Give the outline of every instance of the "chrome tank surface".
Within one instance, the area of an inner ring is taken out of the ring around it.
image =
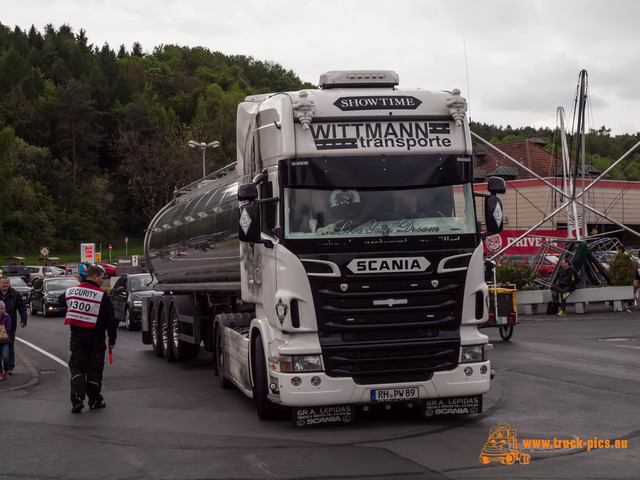
[[[238,234],[239,216],[237,197],[238,179],[234,163],[217,172],[176,192],[172,201],[158,212],[150,224],[145,237],[145,256],[150,272],[156,276],[160,286],[168,284],[183,284],[227,282],[240,282],[240,263]]]

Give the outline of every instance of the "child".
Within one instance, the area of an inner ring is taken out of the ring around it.
[[[0,325],[4,325],[8,336],[7,340],[0,341],[0,367],[0,381],[9,379],[9,359],[11,327],[11,316],[6,313],[5,303],[0,300]]]

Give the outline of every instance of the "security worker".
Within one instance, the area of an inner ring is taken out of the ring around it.
[[[105,343],[105,330],[108,335],[108,346],[111,350],[116,343],[117,325],[112,304],[108,295],[100,288],[103,284],[105,271],[101,266],[92,264],[87,268],[86,280],[77,286],[68,288],[64,295],[67,306],[67,312],[65,318],[65,323],[70,325],[71,333],[70,346],[71,354],[69,365],[71,376],[71,400],[73,413],[80,413],[84,406],[84,399],[86,394],[90,409],[97,409],[106,407],[101,391],[106,348]]]

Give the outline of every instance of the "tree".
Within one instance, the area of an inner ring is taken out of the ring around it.
[[[13,207],[12,198],[8,186],[9,180],[11,177],[11,169],[7,161],[7,155],[15,140],[13,129],[9,127],[5,127],[0,130],[0,229],[4,232],[4,225]],[[6,243],[6,239],[5,235],[0,235],[0,249],[6,249],[10,244]]]
[[[633,284],[637,267],[637,264],[627,252],[624,252],[617,255],[615,259],[611,262],[610,267],[612,278],[610,285],[615,286],[627,286]]]
[[[58,120],[56,131],[56,145],[57,153],[62,157],[66,156],[72,160],[72,179],[73,185],[77,185],[77,173],[82,170],[86,172],[97,172],[98,149],[101,141],[101,130],[98,114],[94,107],[94,103],[90,96],[88,87],[74,79],[71,79],[59,89]]]
[[[28,74],[31,68],[26,59],[15,47],[11,46],[6,53],[0,56],[0,99],[9,92],[13,86],[18,85],[23,78]]]

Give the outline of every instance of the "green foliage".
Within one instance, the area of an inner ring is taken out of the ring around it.
[[[625,286],[632,285],[634,281],[637,264],[629,254],[625,252],[616,256],[616,257],[611,263],[609,267],[612,275],[612,280],[610,285],[615,286]]]
[[[532,281],[540,275],[534,273],[530,265],[519,263],[515,264],[509,265],[496,265],[496,278],[498,282],[502,282],[515,284],[517,289],[521,290],[527,286],[531,285]]]

